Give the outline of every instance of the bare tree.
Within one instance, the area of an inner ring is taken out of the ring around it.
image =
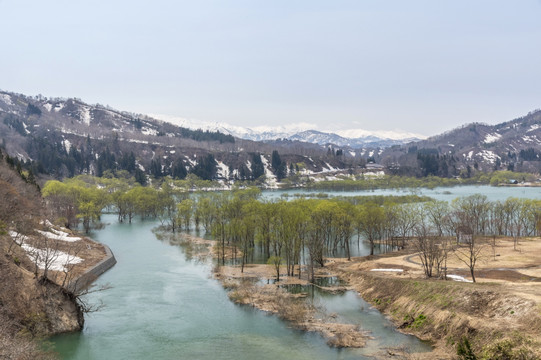
[[[62,266],[62,271],[61,286],[65,289],[75,276],[75,270],[79,263],[79,255],[84,249],[85,245],[82,241],[70,242],[69,245],[65,250],[65,254],[64,259]],[[60,283],[60,281],[57,282]]]
[[[480,243],[480,239],[476,236],[472,234],[471,238],[462,245],[458,246],[455,253],[460,261],[464,263],[468,266],[473,282],[476,282],[475,273],[475,268],[478,261],[483,255],[484,245]]]
[[[416,237],[414,243],[414,245],[419,254],[425,276],[429,278],[433,277],[434,269],[438,272],[438,266],[440,263],[439,259],[441,254],[441,250],[436,242],[437,237],[433,235],[432,228],[426,224],[422,223],[417,225],[415,229]]]

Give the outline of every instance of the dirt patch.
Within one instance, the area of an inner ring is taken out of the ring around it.
[[[508,282],[541,282],[541,278],[534,276],[529,276],[520,272],[516,270],[504,269],[480,269],[475,272],[475,274],[477,281],[490,280],[502,280]],[[470,277],[470,270],[460,269],[455,271],[454,269],[453,274],[459,275],[465,277]]]

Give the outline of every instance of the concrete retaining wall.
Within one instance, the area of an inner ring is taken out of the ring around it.
[[[106,257],[98,263],[91,268],[87,270],[81,275],[77,278],[73,280],[68,284],[67,289],[75,293],[87,287],[101,275],[115,265],[117,261],[112,252],[108,246],[104,244],[101,244],[104,246],[106,253]]]

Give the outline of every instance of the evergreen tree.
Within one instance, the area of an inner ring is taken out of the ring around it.
[[[192,173],[204,180],[211,180],[215,178],[216,172],[216,162],[214,157],[212,154],[208,154],[200,159],[200,160],[192,170]]]
[[[171,176],[175,179],[184,179],[187,175],[187,171],[185,166],[184,163],[181,158],[177,158],[174,162],[171,171]]]
[[[252,180],[255,180],[265,174],[265,169],[263,164],[261,160],[261,156],[259,153],[256,153],[252,154],[252,162],[251,166]]]
[[[277,150],[272,151],[271,161],[271,165],[278,180],[279,181],[285,177],[286,175],[286,164],[282,162],[281,158]]]
[[[143,186],[145,186],[146,185],[147,179],[145,174],[141,169],[137,168],[136,167],[135,174],[135,180],[140,184]]]
[[[151,160],[150,167],[150,174],[156,178],[160,178],[163,177],[162,166],[161,161],[159,157],[155,157],[157,158]]]

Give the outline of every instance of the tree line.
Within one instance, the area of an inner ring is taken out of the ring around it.
[[[307,182],[306,187],[311,189],[344,191],[405,188],[423,188],[448,187],[460,185],[477,184],[488,184],[495,186],[509,184],[511,180],[524,181],[534,181],[538,178],[533,174],[508,171],[496,171],[489,173],[483,173],[479,172],[468,178],[448,178],[429,175],[421,178],[395,175],[386,175],[376,177],[362,174],[354,177],[345,177],[339,180],[335,180],[312,182]]]
[[[80,176],[63,182],[50,181],[43,187],[43,194],[50,208],[56,209],[57,220],[70,228],[81,222],[87,232],[98,222],[102,211],[106,210],[117,213],[119,221],[131,222],[134,217],[155,218],[172,231],[203,230],[212,235],[217,242],[220,263],[224,265],[229,257],[238,261],[242,268],[252,260],[257,250],[269,264],[276,266],[277,278],[281,266],[285,266],[288,276],[300,275],[302,265],[306,265],[312,279],[314,268],[324,266],[326,257],[334,256],[339,252],[351,259],[351,248],[361,241],[367,241],[372,255],[377,244],[389,250],[412,245],[419,253],[426,277],[445,277],[447,255],[452,249],[469,268],[474,279],[475,264],[479,256],[481,237],[511,236],[517,245],[520,238],[526,236],[538,236],[541,230],[541,200],[510,198],[504,201],[489,201],[485,195],[474,195],[456,199],[451,203],[412,196],[395,201],[370,197],[334,198],[303,198],[270,200],[262,199],[260,189],[254,188],[222,192],[191,192],[189,182],[168,180],[155,187],[138,185],[134,180],[97,178]]]

